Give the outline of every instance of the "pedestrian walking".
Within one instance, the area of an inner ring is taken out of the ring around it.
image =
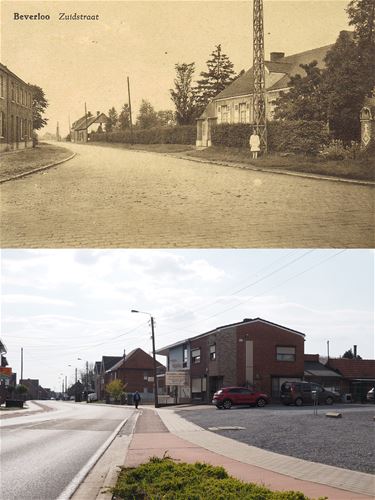
[[[139,403],[141,399],[141,397],[138,391],[136,391],[133,395],[133,399],[135,406],[136,410],[138,407]]]
[[[255,129],[254,129],[252,134],[250,137],[249,141],[250,149],[252,153],[252,157],[253,159],[257,159],[258,152],[260,152],[260,138]]]

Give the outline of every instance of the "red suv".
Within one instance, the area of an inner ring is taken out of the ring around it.
[[[270,398],[267,394],[260,392],[253,388],[239,387],[227,387],[221,389],[214,394],[212,402],[219,409],[230,409],[234,405],[246,405],[264,407],[268,403]]]

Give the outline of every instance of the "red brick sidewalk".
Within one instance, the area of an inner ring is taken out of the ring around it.
[[[125,467],[135,467],[146,462],[153,456],[162,457],[166,455],[175,460],[191,463],[198,461],[224,467],[230,475],[245,482],[252,482],[260,484],[272,490],[297,490],[312,498],[326,497],[330,500],[353,500],[368,499],[372,497],[354,493],[320,484],[296,479],[261,468],[243,463],[212,452],[180,438],[169,432],[158,415],[154,410],[142,408],[138,419],[133,438],[130,444],[125,462]],[[235,440],[232,445],[235,446]]]

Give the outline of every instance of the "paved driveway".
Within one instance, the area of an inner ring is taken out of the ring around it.
[[[374,218],[374,188],[370,187],[256,172],[193,162],[159,154],[113,149],[107,147],[76,145],[68,146],[78,153],[74,159],[53,169],[1,185],[2,247],[248,247],[371,247],[375,245],[373,228]]]
[[[217,428],[213,432],[250,445],[285,455],[357,471],[369,473],[374,473],[374,461],[375,455],[372,442],[374,405],[355,405],[351,406],[338,404],[332,406],[320,405],[316,416],[312,406],[298,407],[271,405],[263,408],[234,407],[229,410],[218,410],[214,407],[191,407],[185,410],[177,410],[180,416],[200,426],[206,430]],[[326,413],[331,411],[342,413],[342,418],[335,419],[326,417]],[[239,427],[239,429],[230,430],[222,427]]]

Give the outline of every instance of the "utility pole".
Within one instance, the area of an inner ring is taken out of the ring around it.
[[[78,377],[77,376],[77,368],[75,368],[75,384],[77,384]]]
[[[329,361],[329,339],[327,342],[327,357]]]
[[[86,134],[86,142],[88,142],[88,127],[87,116],[87,112],[86,101],[85,104],[85,118]]]
[[[154,374],[154,390],[155,408],[159,407],[158,399],[157,378],[157,367],[156,362],[155,345],[154,324],[154,319],[152,315],[151,317],[151,321],[152,341],[153,358]]]
[[[253,116],[254,126],[260,138],[261,148],[267,154],[267,134],[266,111],[265,67],[264,60],[264,33],[263,10],[263,0],[253,0],[253,62],[254,82],[253,105]]]
[[[21,376],[20,380],[23,380],[23,347],[21,347]]]
[[[128,95],[129,111],[130,125],[131,143],[132,145],[133,143],[133,137],[132,118],[131,102],[130,91],[130,86],[129,77],[127,77]]]
[[[59,143],[60,139],[59,124],[58,120],[57,122],[56,131],[56,139]]]
[[[88,364],[89,364],[87,360],[86,363],[86,393],[88,397],[88,394],[89,383],[88,379]]]

